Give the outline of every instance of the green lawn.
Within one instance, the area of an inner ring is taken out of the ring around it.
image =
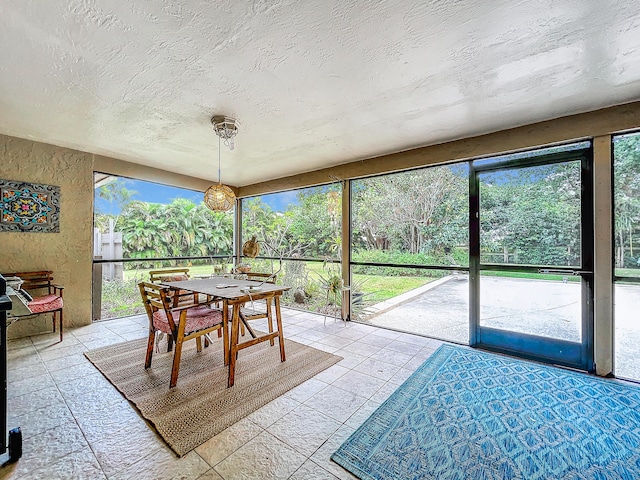
[[[433,277],[386,276],[379,275],[353,274],[352,291],[360,291],[367,294],[367,301],[377,303],[397,296],[435,280]],[[312,279],[318,279],[317,275],[327,276],[326,270],[332,268],[338,269],[338,266],[333,267],[329,266],[325,268],[322,263],[314,262],[310,262],[306,265]]]
[[[367,298],[371,301],[378,302],[383,301],[419,287],[436,279],[431,277],[387,276],[375,275],[355,274],[353,283],[356,290],[361,290],[369,294]],[[328,277],[330,271],[338,271],[338,265],[325,265],[319,262],[308,262],[306,265],[309,275],[310,281],[317,281],[320,276]],[[153,270],[162,269],[160,268],[147,269],[125,270],[124,275],[126,281],[137,281],[146,280],[149,278],[148,271]],[[200,265],[198,266],[188,266],[190,275],[207,275],[213,273],[213,267],[210,265]],[[168,268],[182,268],[180,267],[165,267]]]
[[[361,290],[370,294],[368,298],[376,302],[383,301],[419,287],[434,280],[435,277],[391,276],[355,274],[353,282],[354,290]],[[482,275],[512,278],[527,278],[541,280],[548,280],[563,281],[565,276],[559,275],[516,272],[482,271]],[[330,271],[338,271],[338,265],[324,265],[319,262],[309,262],[305,264],[311,281],[318,281],[319,276],[328,277]],[[148,280],[148,271],[159,268],[148,269],[124,270],[125,281],[137,280]],[[213,273],[213,267],[209,265],[199,265],[197,266],[188,266],[190,275],[207,275]],[[625,269],[624,274],[631,275],[639,275],[640,271],[632,269]],[[566,276],[568,281],[580,281],[580,276]],[[228,264],[227,268],[232,267]]]
[[[436,279],[436,277],[422,276],[394,276],[359,274],[354,274],[352,285],[352,292],[362,292],[366,294],[364,301],[368,304],[381,302],[420,287]],[[125,270],[124,274],[125,280],[124,285],[116,283],[107,287],[103,293],[103,304],[111,313],[107,316],[103,313],[103,318],[134,313],[133,309],[140,310],[139,297],[135,283],[149,278],[148,272],[159,268],[147,269]],[[330,274],[339,271],[339,267],[335,265],[325,265],[319,262],[306,262],[308,283],[317,284],[320,276],[327,278]],[[561,281],[565,278],[561,275],[552,275],[532,273],[512,272],[497,272],[483,271],[483,275],[513,278],[525,278]],[[196,266],[188,266],[190,275],[207,275],[213,272],[213,265],[200,265]],[[325,304],[324,297],[315,299],[318,294],[318,288],[311,288],[315,300],[311,301],[309,307],[315,304]],[[568,281],[580,281],[580,276],[567,276]],[[630,273],[638,272],[630,269]]]
[[[109,318],[134,314],[143,312],[137,285],[138,282],[149,279],[148,271],[162,269],[162,267],[156,268],[129,270],[124,270],[124,282],[103,282],[102,311],[102,318]],[[395,276],[360,274],[354,274],[352,285],[352,293],[361,292],[366,294],[364,302],[368,304],[381,302],[420,287],[436,279],[436,277],[424,276]],[[307,284],[311,286],[306,307],[312,310],[326,304],[325,296],[318,287],[320,277],[326,278],[340,271],[340,266],[336,264],[325,264],[321,262],[306,262]],[[568,276],[532,273],[514,272],[483,271],[482,275],[512,278],[560,281],[580,282],[580,276]],[[208,275],[213,273],[213,266],[209,264],[195,266],[186,265],[191,275]],[[640,269],[629,268],[616,270],[616,275],[635,277],[640,276]],[[284,303],[293,302],[292,298],[283,298]],[[270,271],[271,267],[262,268],[255,266],[262,271]],[[231,263],[225,265],[228,271],[231,267]],[[279,268],[276,261],[273,268]],[[256,265],[267,265],[268,262]],[[166,266],[165,268],[179,268]]]
[[[154,270],[158,270],[176,268],[189,268],[189,275],[208,275],[213,273],[213,267],[210,265],[199,265],[197,266],[185,266],[165,267],[144,269],[128,270],[124,270],[124,280],[129,281],[135,279],[137,282],[142,280],[149,281],[149,271]]]
[[[552,274],[543,274],[524,272],[516,272],[482,271],[481,276],[489,276],[500,277],[529,279],[562,281],[566,278],[567,281],[572,281],[579,282],[582,277],[575,275],[565,275],[567,276]]]
[[[614,273],[618,276],[633,277],[640,277],[640,268],[616,268]]]
[[[377,303],[395,297],[413,289],[420,287],[436,279],[432,277],[410,277],[388,276],[363,275],[358,274],[353,276],[354,280],[353,284],[357,289],[369,294],[367,300]]]

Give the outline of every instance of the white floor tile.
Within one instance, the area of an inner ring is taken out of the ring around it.
[[[283,314],[285,337],[339,355],[344,359],[246,417],[179,459],[127,401],[82,354],[92,348],[147,336],[147,315],[97,322],[88,326],[66,330],[64,342],[59,342],[58,334],[46,334],[8,341],[9,427],[22,426],[25,456],[15,464],[0,466],[0,478],[43,478],[149,479],[176,478],[208,480],[256,479],[327,480],[356,478],[328,458],[339,446],[442,342],[352,322],[346,323],[303,311],[284,309]],[[252,324],[258,328],[267,324],[263,321]]]

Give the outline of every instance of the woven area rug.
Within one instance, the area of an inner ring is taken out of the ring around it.
[[[223,366],[222,340],[216,341],[200,353],[196,352],[194,340],[184,344],[177,387],[168,389],[173,354],[165,352],[154,353],[151,369],[144,370],[144,361],[147,339],[141,339],[92,350],[84,354],[125,397],[135,405],[145,419],[149,420],[167,443],[181,457],[210,438],[267,403],[339,361],[341,357],[285,339],[286,361],[281,363],[277,339],[273,347],[265,342],[240,351],[236,365],[235,386],[227,388],[227,367]]]
[[[640,479],[640,388],[634,385],[466,348],[443,345],[347,439],[332,456],[333,460],[361,479],[609,479]]]

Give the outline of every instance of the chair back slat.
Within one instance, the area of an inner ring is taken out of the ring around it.
[[[175,278],[186,277],[185,279],[189,279],[189,268],[175,268],[173,269],[169,269],[155,270],[149,271],[150,280],[152,283],[156,283],[168,281],[174,281]]]
[[[47,289],[51,293],[50,289],[51,289],[53,278],[53,271],[37,271],[35,272],[23,272],[3,273],[4,276],[13,276],[21,278],[24,282],[21,288],[28,291],[34,290]]]
[[[271,283],[275,284],[277,275],[270,274],[266,273],[255,272],[251,272],[247,274],[247,278],[250,280],[261,281],[266,281],[266,283]]]
[[[153,324],[153,314],[157,311],[164,310],[168,320],[171,330],[175,332],[177,331],[177,325],[173,317],[171,310],[172,304],[173,302],[169,295],[169,289],[154,283],[146,282],[142,282],[138,284],[144,305],[148,315],[151,327]]]
[[[188,280],[190,278],[188,273],[190,269],[186,268],[176,268],[172,269],[153,270],[149,272],[150,280],[153,283],[159,283],[184,280]],[[172,299],[172,303],[175,308],[182,303],[190,303],[197,301],[197,297],[192,293],[186,293],[170,290],[167,295]]]

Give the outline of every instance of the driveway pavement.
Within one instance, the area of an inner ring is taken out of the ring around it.
[[[495,277],[483,277],[481,281],[481,324],[487,326],[577,342],[581,342],[580,283]],[[395,306],[392,301],[376,306],[381,312],[370,317],[366,322],[374,325],[409,332],[468,345],[469,325],[469,284],[467,275],[458,275],[445,278],[403,296]],[[615,320],[616,324],[615,371],[618,377],[640,380],[640,314],[640,286],[617,285],[615,291]]]

